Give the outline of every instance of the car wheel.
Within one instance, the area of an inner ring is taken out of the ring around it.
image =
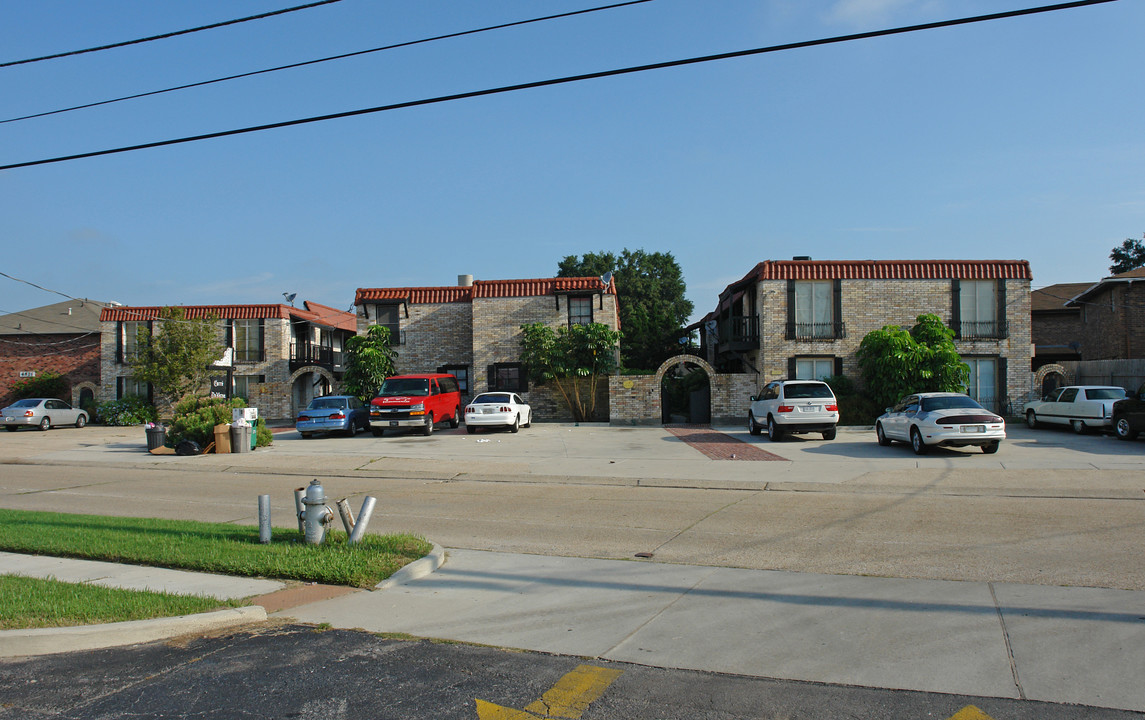
[[[876,433],[877,441],[880,446],[890,446],[893,442],[888,438],[886,436],[881,423],[876,423]]]
[[[39,429],[42,431],[46,431],[50,429],[51,425],[50,418],[46,417],[41,420],[39,424]]]
[[[452,417],[450,418],[449,423],[450,428],[453,429],[458,428],[460,423],[461,409],[460,407],[456,408]]]
[[[832,427],[832,428],[822,433],[822,438],[826,441],[835,440],[837,432],[837,428]]]
[[[925,455],[929,449],[925,443],[924,444],[920,431],[916,428],[912,428],[910,436],[912,448],[916,455]]]
[[[532,421],[531,408],[527,416],[527,421],[521,426],[526,428],[531,427]]]
[[[1088,427],[1083,421],[1074,419],[1070,421],[1071,428],[1075,433],[1079,435],[1085,435],[1088,431]]]
[[[517,433],[519,429],[520,425],[520,417],[516,416],[513,422],[510,426],[510,432]]]
[[[313,435],[313,433],[307,432],[300,432],[301,437],[304,439],[310,439]]]
[[[357,431],[357,427],[352,420],[344,432],[347,437],[354,437]]]
[[[422,432],[423,436],[428,436],[432,435],[434,428],[435,421],[432,412],[427,415],[425,427],[424,425]]]
[[[477,430],[477,427],[468,425],[466,426],[467,432],[467,433],[471,435],[476,434]]]
[[[75,425],[76,429],[82,429],[87,423],[87,416],[82,414],[77,417]]]
[[[770,415],[767,420],[767,432],[769,440],[774,441],[779,441],[782,436],[782,432]]]
[[[371,428],[371,432],[374,437],[382,437],[384,434],[384,428]]]
[[[8,425],[9,426],[5,426],[7,431],[12,432],[14,432],[18,430],[18,426]]]
[[[981,448],[984,454],[993,454],[997,452],[1000,446],[1000,441],[995,441],[984,445]]]
[[[1035,429],[1039,427],[1039,424],[1034,411],[1032,409],[1026,413],[1026,422],[1027,426],[1031,429]]]
[[[756,422],[753,414],[749,410],[748,425],[749,434],[759,436],[762,432],[762,427]]]
[[[1129,441],[1133,440],[1137,437],[1138,433],[1133,427],[1128,418],[1122,417],[1114,418],[1114,426],[1115,434],[1119,439]],[[9,426],[10,430],[16,429]]]

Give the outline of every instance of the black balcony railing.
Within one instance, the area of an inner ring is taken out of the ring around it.
[[[335,350],[331,347],[308,343],[290,342],[290,362],[292,370],[305,365],[315,365],[332,369],[342,366],[343,361],[343,353]]]
[[[1008,323],[1004,321],[963,321],[959,323],[959,339],[1002,339],[1008,337]]]
[[[741,350],[759,348],[760,328],[759,316],[731,316],[718,321],[718,331],[719,345],[721,349]]]
[[[788,323],[787,330],[787,340],[825,340],[838,339],[846,337],[845,323],[840,321],[832,322],[810,323],[795,322]]]

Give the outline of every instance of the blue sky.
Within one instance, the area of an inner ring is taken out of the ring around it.
[[[1036,286],[1097,280],[1107,274],[1110,248],[1145,232],[1145,104],[1140,43],[1145,2],[1124,1],[1027,17],[707,63],[374,114],[232,137],[0,172],[0,271],[73,296],[138,304],[274,303],[285,293],[348,309],[356,287],[453,285],[459,273],[485,280],[552,276],[565,255],[625,248],[672,252],[681,266],[698,316],[714,307],[718,292],[762,260],[808,255],[818,259],[1028,259]],[[638,5],[448,40],[0,126],[0,166],[552,78],[1040,5],[1016,0],[655,0]],[[448,33],[609,3],[565,1],[344,0],[329,5],[180,38],[0,69],[0,119]],[[146,0],[0,2],[0,63],[128,40],[304,4],[302,0]],[[0,312],[14,312],[63,299],[0,276]]]

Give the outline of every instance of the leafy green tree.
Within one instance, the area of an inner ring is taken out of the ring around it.
[[[345,347],[347,353],[346,368],[343,380],[345,392],[356,396],[367,404],[380,387],[385,379],[395,373],[395,362],[398,354],[390,347],[391,333],[389,328],[381,325],[371,325],[365,335],[357,335],[347,340]]]
[[[887,326],[869,333],[863,338],[857,353],[858,361],[868,396],[880,407],[890,406],[906,395],[919,392],[966,392],[970,369],[962,362],[954,344],[954,331],[946,327],[936,314],[919,315],[916,324],[909,332],[899,326]]]
[[[1114,262],[1109,269],[1111,274],[1119,274],[1145,266],[1145,244],[1142,240],[1126,239],[1121,246],[1113,248],[1109,256]]]
[[[553,382],[576,421],[589,420],[595,415],[598,380],[616,367],[615,352],[621,334],[600,323],[582,325],[562,326],[555,329],[543,323],[522,324],[522,362],[527,366],[531,379],[539,383]]]
[[[621,363],[626,368],[654,370],[664,361],[679,351],[678,341],[693,310],[693,303],[685,298],[686,286],[680,266],[671,253],[624,249],[618,257],[611,252],[587,253],[582,256],[567,256],[559,263],[557,277],[576,277],[599,276],[611,271],[616,284],[619,320],[625,341],[621,349]]]
[[[213,314],[200,319],[186,319],[183,307],[164,307],[160,311],[158,332],[154,333],[144,330],[140,337],[135,355],[129,359],[133,375],[139,381],[150,383],[159,398],[173,404],[194,393],[202,391],[213,371],[209,366],[223,356],[223,348],[218,335],[218,315]]]

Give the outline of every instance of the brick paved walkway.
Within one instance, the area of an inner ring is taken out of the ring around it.
[[[763,449],[753,444],[748,444],[734,437],[712,429],[708,426],[686,425],[665,425],[667,430],[690,446],[712,459],[717,460],[750,461],[785,461],[786,459]]]

